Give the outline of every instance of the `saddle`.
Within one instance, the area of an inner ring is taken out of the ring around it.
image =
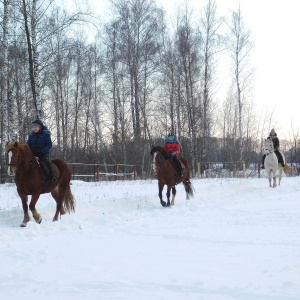
[[[183,175],[185,172],[186,171],[185,168],[184,164],[177,158],[178,159],[174,158],[176,159],[172,159],[174,171],[175,171],[175,178],[179,176],[179,177]]]
[[[35,157],[36,160],[40,167],[41,168],[44,180],[47,180],[49,174],[49,170],[45,163],[37,157]],[[57,178],[59,178],[60,172],[58,168],[55,164],[51,162],[51,167],[53,172],[53,176]]]

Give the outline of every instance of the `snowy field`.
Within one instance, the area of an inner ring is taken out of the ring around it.
[[[135,181],[87,183],[80,181],[72,181],[72,191],[76,199],[76,214],[64,215],[59,222],[52,222],[55,210],[55,201],[48,195],[42,195],[36,207],[44,218],[40,225],[31,220],[26,228],[19,227],[23,219],[22,207],[14,184],[0,184],[0,299],[42,300],[46,299],[65,300],[104,300],[108,299],[135,300],[264,300],[300,300],[300,178],[283,177],[280,188],[269,188],[267,179],[205,179],[192,181],[195,191],[195,198],[186,201],[183,185],[179,185],[175,205],[170,208],[164,208],[159,204],[157,181]]]

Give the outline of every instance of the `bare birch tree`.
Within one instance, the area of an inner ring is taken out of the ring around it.
[[[3,25],[3,68],[2,72],[3,80],[3,84],[1,104],[1,117],[2,121],[0,125],[1,125],[1,152],[4,156],[5,145],[6,147],[6,142],[10,139],[12,139],[12,135],[10,134],[9,127],[9,105],[8,100],[9,102],[8,95],[8,32],[9,20],[10,0],[4,0],[3,5],[4,10]]]
[[[118,24],[119,31],[118,40],[119,53],[121,54],[120,60],[127,68],[127,76],[130,86],[130,101],[131,117],[133,133],[134,138],[141,138],[143,130],[146,130],[143,125],[147,124],[145,112],[144,104],[148,102],[150,94],[148,89],[151,84],[150,77],[155,71],[154,69],[157,65],[160,35],[160,23],[162,19],[162,11],[156,7],[155,0],[135,0],[131,1],[117,0],[112,0],[111,2],[116,13],[115,17],[114,24]],[[147,94],[147,99],[143,98]]]
[[[201,49],[203,57],[203,76],[202,74],[203,82],[203,122],[202,120],[203,128],[203,141],[202,160],[209,161],[209,153],[211,152],[210,143],[211,135],[212,117],[212,101],[214,94],[213,88],[215,83],[214,81],[214,77],[216,69],[216,57],[219,45],[220,37],[218,31],[222,23],[221,19],[217,17],[216,2],[213,0],[208,0],[202,14],[200,27],[202,40]]]
[[[42,112],[42,105],[40,91],[40,82],[39,67],[40,69],[39,60],[39,56],[37,38],[37,6],[38,0],[32,0],[32,5],[30,9],[25,0],[23,0],[23,5],[22,9],[24,20],[25,29],[27,42],[29,63],[29,71],[30,75],[31,87],[33,98],[33,102],[36,112],[36,118],[43,119]],[[28,25],[30,21],[30,26]]]
[[[230,52],[230,56],[234,67],[234,76],[236,97],[238,108],[238,117],[239,139],[239,160],[242,161],[243,159],[244,144],[243,143],[243,115],[244,103],[247,97],[247,88],[249,88],[252,72],[249,68],[249,58],[250,52],[253,47],[252,43],[250,39],[250,31],[246,27],[243,20],[240,8],[240,6],[237,11],[232,13],[231,19],[228,25],[230,31],[227,45]]]
[[[185,123],[186,135],[188,136],[189,144],[187,148],[191,161],[191,169],[193,173],[195,172],[197,149],[197,145],[196,141],[199,128],[197,125],[199,119],[201,119],[201,99],[199,83],[200,65],[200,59],[199,50],[200,38],[192,23],[192,13],[187,4],[178,24],[176,33],[177,37],[177,44],[180,75],[180,82],[182,82],[181,91],[178,92],[181,101],[180,106],[181,110],[184,111],[186,117],[181,120],[182,125]]]

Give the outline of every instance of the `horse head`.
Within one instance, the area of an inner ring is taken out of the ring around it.
[[[164,150],[166,149],[160,146],[154,146],[151,151],[150,153],[152,156],[156,153],[158,152],[161,153],[161,154],[164,158],[166,160],[170,159],[170,154],[168,154],[166,150]]]
[[[270,138],[266,138],[268,139],[265,139],[265,153],[268,153],[266,154],[274,152],[274,146],[273,142]]]
[[[155,146],[151,149],[150,153],[152,156],[157,152],[162,150],[162,147],[160,146]]]
[[[7,156],[7,161],[8,167],[7,174],[10,176],[15,176],[15,174],[22,161],[28,157],[28,156],[31,152],[28,145],[16,142],[7,142],[5,152]]]
[[[151,150],[150,154],[151,154],[153,158],[152,167],[153,171],[156,171],[157,169],[157,165],[159,165],[161,163],[165,163],[166,160],[170,159],[170,156],[164,148],[160,146],[154,146]]]

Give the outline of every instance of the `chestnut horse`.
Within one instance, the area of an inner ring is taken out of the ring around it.
[[[175,173],[174,167],[171,156],[168,154],[164,148],[159,146],[154,146],[150,153],[153,158],[153,170],[156,171],[157,175],[159,191],[159,196],[161,204],[163,207],[167,206],[174,205],[175,201],[176,191],[175,185],[182,182],[185,188],[186,194],[186,199],[188,200],[190,196],[193,197],[193,188],[190,181],[190,174],[189,165],[186,159],[180,157],[179,159],[184,166],[185,170],[183,176],[176,176],[176,171]],[[165,184],[167,187],[167,194],[166,192],[167,199],[167,203],[163,200],[162,196],[162,192]],[[172,200],[170,204],[170,192],[172,188]]]
[[[26,227],[28,221],[30,221],[30,217],[28,211],[28,195],[32,195],[29,207],[36,222],[40,224],[42,220],[41,216],[36,210],[35,206],[41,194],[47,193],[51,192],[52,197],[54,198],[57,204],[56,207],[56,212],[52,221],[58,221],[59,217],[67,212],[75,211],[75,201],[70,189],[71,171],[68,165],[62,159],[56,159],[52,160],[52,166],[53,164],[57,167],[56,171],[58,178],[56,182],[44,181],[43,174],[41,168],[37,160],[32,153],[28,145],[23,143],[15,142],[7,142],[6,147],[6,152],[8,163],[8,176],[15,176],[15,182],[17,187],[17,191],[21,199],[24,213],[24,219],[20,227]]]

